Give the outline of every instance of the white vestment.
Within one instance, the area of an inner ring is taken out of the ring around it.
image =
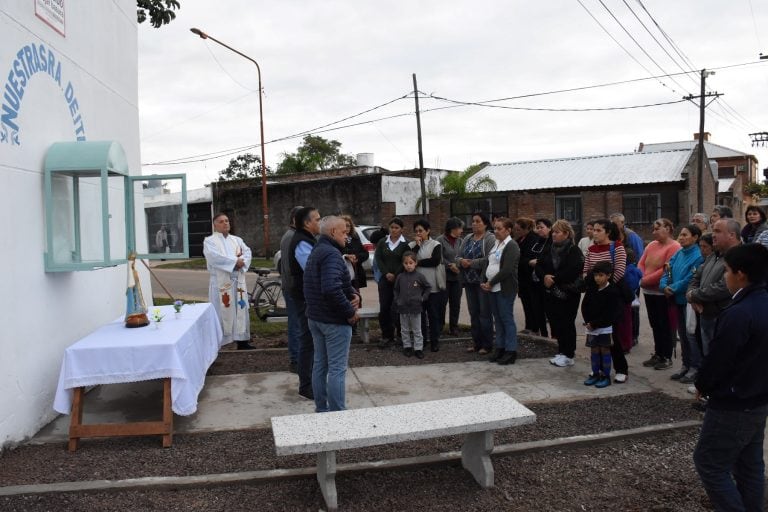
[[[251,250],[246,246],[241,238],[231,234],[226,237],[217,232],[205,238],[204,243],[204,254],[210,276],[209,287],[209,300],[214,307],[222,325],[223,335],[222,343],[228,343],[234,341],[250,341],[249,300],[245,276],[251,262]],[[234,269],[238,258],[242,258],[246,264],[239,269]]]

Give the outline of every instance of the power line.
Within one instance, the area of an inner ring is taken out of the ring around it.
[[[626,34],[645,55],[664,74],[668,74],[666,70],[655,60],[635,38],[629,31],[606,5],[602,0],[598,0],[599,2]],[[673,78],[670,79],[684,91],[689,92],[682,85]],[[677,92],[673,88],[673,92]]]
[[[228,72],[215,55],[211,49],[206,38],[205,44],[206,42],[206,47],[209,53],[220,68],[232,81],[241,87],[251,92],[259,92],[243,84],[237,80]]]
[[[684,102],[684,99],[672,101],[638,105],[615,107],[575,108],[544,108],[522,107],[517,107],[501,105],[491,105],[486,102],[470,102],[450,99],[433,95],[429,97],[448,102],[468,106],[478,106],[490,108],[496,108],[513,110],[532,111],[559,112],[581,112],[604,111],[626,110],[668,105]]]
[[[677,54],[683,61],[687,65],[693,70],[698,68],[663,29],[660,25],[647,9],[641,0],[636,0],[637,2],[659,31]],[[750,125],[756,128],[756,125],[734,109],[726,100],[722,99],[717,104],[726,111],[729,110],[736,118],[740,118],[749,125]],[[692,76],[691,78],[695,83],[695,80]],[[751,0],[750,1],[750,10],[751,8]]]
[[[669,52],[665,47],[656,37],[651,31],[645,23],[641,19],[635,11],[629,4],[626,0],[622,0],[626,7],[633,15],[643,28],[654,41],[677,67],[682,71],[692,71],[692,69],[686,70]],[[689,77],[695,85],[698,85],[694,77],[689,75]]]
[[[270,140],[264,143],[268,144],[288,140],[312,133],[323,133],[413,115],[412,112],[402,113],[332,128],[330,127],[342,122],[359,116],[395,102],[399,100],[409,98],[407,94],[377,106],[333,122],[322,125],[313,130],[306,130],[290,135]],[[670,76],[682,75],[688,73],[681,72],[671,74],[659,75],[591,85],[532,93],[467,103],[481,105],[504,101],[595,89],[652,80],[656,80]],[[240,147],[224,149],[212,152],[185,156],[158,162],[145,163],[141,166],[175,165],[201,162],[233,155],[259,147],[259,143]],[[713,70],[720,70],[759,64],[761,61],[755,61],[711,68]],[[460,108],[468,105],[455,104],[422,110],[423,113],[456,108]],[[681,102],[675,101],[669,104]]]
[[[358,117],[408,97],[407,94],[375,106],[358,113],[321,126],[284,137],[265,142],[265,144],[282,141],[312,133],[322,133],[324,128],[340,123],[353,118]],[[189,159],[214,155],[219,155],[211,158],[219,158],[233,154],[242,151],[255,148],[260,146],[259,144],[237,147],[210,153],[194,155],[186,157],[182,157],[165,161],[143,164],[144,166],[167,165],[171,165],[179,163],[189,163],[203,161],[201,160],[189,160]]]
[[[252,91],[220,104],[215,107],[191,116],[175,123],[167,127],[151,133],[141,138],[142,141],[149,139],[172,128],[174,128],[206,115],[209,113],[219,109],[223,106],[226,106],[237,102],[259,91]]]
[[[633,60],[641,67],[650,75],[654,74],[643,64],[626,48],[616,39],[594,15],[582,2],[581,0],[577,0],[577,1],[587,13],[614,42]],[[659,80],[659,82],[663,87],[669,88],[668,86]]]

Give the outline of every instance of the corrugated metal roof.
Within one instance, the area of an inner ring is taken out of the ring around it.
[[[728,192],[731,188],[736,178],[721,178],[717,181],[718,187],[718,193]]]
[[[704,145],[707,157],[711,159],[739,157],[746,157],[751,155],[706,141]],[[647,144],[643,146],[642,152],[653,152],[674,150],[687,149],[692,149],[696,147],[697,141],[681,141],[677,142]]]
[[[632,184],[677,182],[683,180],[682,173],[691,155],[692,150],[679,150],[675,151],[631,153],[509,163],[488,165],[476,176],[488,176],[496,182],[498,191],[534,190],[560,188],[578,188],[598,186],[614,186]]]

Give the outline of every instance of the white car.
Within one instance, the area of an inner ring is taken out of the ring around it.
[[[368,237],[371,233],[379,228],[380,226],[362,225],[360,226],[356,226],[355,229],[362,243],[364,249],[368,250],[369,257],[363,264],[363,268],[366,270],[370,270],[373,261],[375,249],[375,245],[369,241]],[[273,258],[274,269],[276,269],[279,274],[280,270],[281,252],[279,249]]]

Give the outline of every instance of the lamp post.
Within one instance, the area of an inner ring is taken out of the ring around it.
[[[262,87],[260,67],[257,61],[211,36],[197,28],[190,28],[191,32],[203,39],[209,39],[237,54],[252,62],[256,67],[258,75],[259,103],[260,136],[261,150],[261,167],[262,189],[263,221],[264,230],[263,235],[265,256],[269,257],[269,211],[268,207],[266,169],[264,135],[263,113],[262,100]]]

